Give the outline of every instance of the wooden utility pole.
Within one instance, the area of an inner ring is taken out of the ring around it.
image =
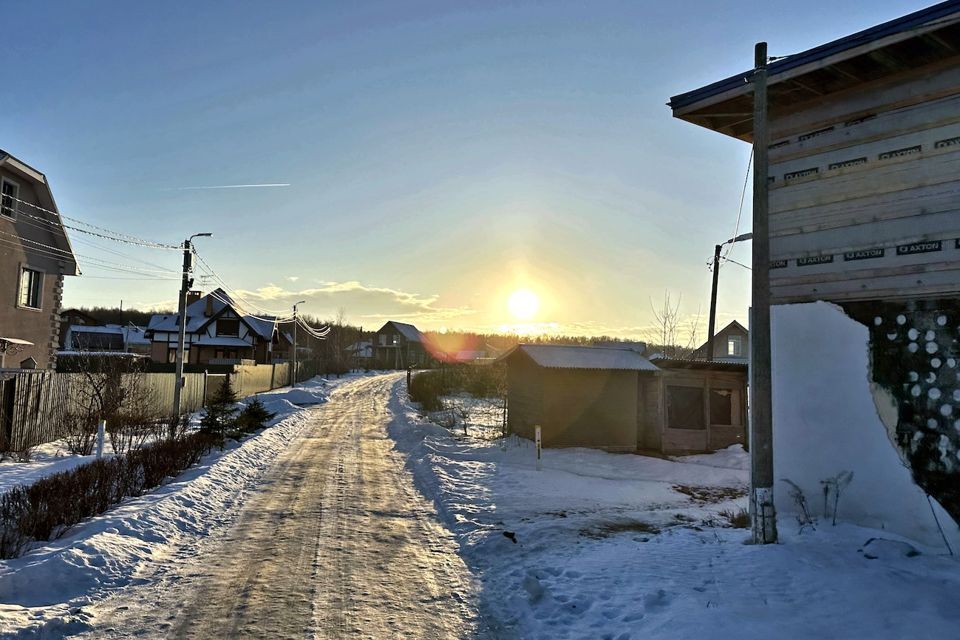
[[[708,327],[707,351],[706,358],[709,362],[714,360],[714,347],[715,327],[717,296],[721,246],[719,244],[715,246],[715,251],[713,261],[712,287]]]
[[[199,233],[191,236],[183,242],[183,267],[181,287],[178,304],[178,340],[175,361],[176,376],[174,392],[173,409],[173,419],[171,423],[169,436],[171,440],[175,437],[177,425],[182,411],[182,392],[185,381],[184,375],[185,337],[187,319],[186,308],[187,293],[193,285],[193,280],[191,276],[193,265],[192,240],[197,237],[211,237],[212,233]]]
[[[753,541],[757,544],[777,543],[777,535],[773,491],[771,346],[769,265],[770,261],[768,209],[768,147],[767,96],[767,43],[761,42],[755,45],[755,69],[752,79],[754,102],[753,127],[754,167],[753,192],[753,240],[750,374],[751,394],[750,419],[751,491],[751,508]]]
[[[183,242],[183,263],[181,287],[178,300],[178,339],[175,360],[176,377],[174,390],[173,409],[173,420],[170,427],[170,439],[174,438],[182,407],[181,403],[182,391],[184,384],[184,362],[186,319],[186,304],[187,294],[191,287],[193,282],[191,277],[192,265],[191,237]]]

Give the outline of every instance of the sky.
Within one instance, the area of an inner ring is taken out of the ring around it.
[[[668,98],[752,67],[754,42],[766,40],[772,56],[794,53],[928,6],[901,0],[851,0],[843,4],[778,0],[730,2],[386,2],[20,3],[4,0],[5,67],[14,70],[1,97],[0,147],[48,175],[60,212],[83,222],[156,242],[176,244],[196,232],[214,233],[195,242],[198,254],[230,289],[256,309],[284,312],[300,299],[305,313],[329,319],[341,310],[348,321],[374,330],[387,319],[409,321],[426,330],[527,330],[584,335],[646,336],[667,293],[689,326],[699,317],[699,335],[705,335],[713,245],[733,236],[750,150],[746,144],[671,117]],[[179,253],[114,243],[71,232],[84,275],[65,282],[64,306],[176,307]],[[746,324],[750,283],[748,269],[726,262],[719,275],[718,328],[735,318]],[[518,288],[532,291],[540,299],[534,316],[524,319],[510,312],[507,300]],[[729,257],[749,265],[750,244],[740,243]],[[739,231],[751,228],[748,192]],[[216,280],[197,277],[198,287],[211,290]]]

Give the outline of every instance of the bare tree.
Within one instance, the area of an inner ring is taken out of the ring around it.
[[[687,358],[697,346],[697,339],[701,317],[700,308],[691,319],[684,321],[683,317],[680,312],[682,293],[674,302],[669,291],[665,291],[662,305],[658,307],[651,299],[651,307],[654,318],[654,324],[644,332],[644,338],[662,352],[664,356],[671,358]]]

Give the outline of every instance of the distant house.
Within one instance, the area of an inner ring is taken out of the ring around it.
[[[79,275],[79,269],[46,177],[40,172],[0,149],[0,275],[0,348],[5,366],[53,368],[55,364],[64,277]]]
[[[741,361],[745,363],[749,361],[749,331],[738,322],[735,319],[715,334],[714,340],[713,359],[720,359]],[[707,360],[708,344],[704,343],[692,353],[692,359]]]
[[[189,364],[231,365],[248,361],[259,364],[270,363],[289,358],[292,340],[288,332],[282,330],[279,322],[271,318],[244,314],[228,294],[221,289],[217,289],[202,297],[198,292],[192,292],[188,298],[185,345],[188,355],[184,361]],[[151,343],[150,355],[154,362],[171,363],[175,361],[178,342],[179,319],[176,314],[156,314],[151,319],[146,330],[146,337]]]
[[[367,367],[374,361],[374,353],[373,342],[366,340],[361,340],[347,346],[345,350],[346,357],[351,366],[360,367]]]
[[[427,348],[428,340],[414,325],[393,321],[388,321],[375,333],[373,346],[374,352],[374,360],[381,366],[388,368],[401,369],[413,366],[423,366],[433,361]]]
[[[152,342],[145,337],[146,329],[132,325],[107,324],[103,325],[77,324],[67,326],[61,336],[62,349],[60,353],[79,352],[109,352],[132,353],[144,355],[150,355]]]
[[[543,445],[547,447],[591,447],[614,451],[650,450],[671,453],[684,453],[716,450],[744,440],[746,408],[746,366],[739,364],[665,360],[650,361],[633,348],[619,348],[557,345],[519,345],[499,359],[507,365],[508,397],[508,421],[511,431],[525,438],[533,438],[536,425],[541,427]]]

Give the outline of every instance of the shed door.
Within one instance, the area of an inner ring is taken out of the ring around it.
[[[638,383],[637,414],[637,448],[643,450],[660,450],[660,431],[658,419],[658,405],[657,382],[653,379],[647,379],[640,377]]]

